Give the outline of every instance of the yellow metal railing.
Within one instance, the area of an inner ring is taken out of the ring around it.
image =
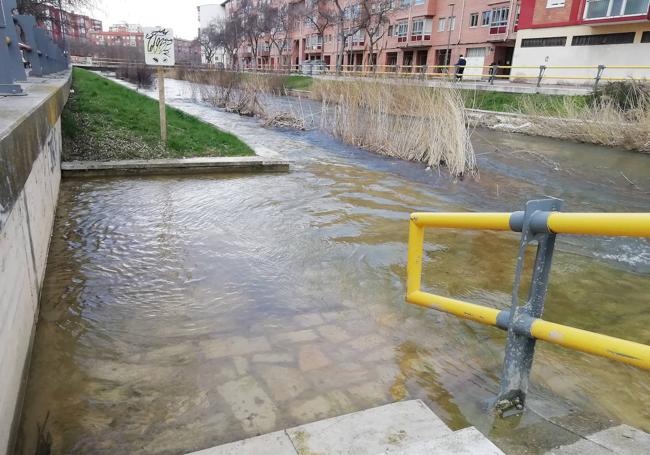
[[[448,228],[505,231],[520,231],[524,228],[522,224],[523,212],[515,213],[415,213],[411,215],[408,244],[407,283],[407,302],[424,307],[434,309],[480,323],[507,329],[507,325],[499,322],[509,320],[510,312],[506,310],[499,310],[428,293],[421,290],[424,235],[425,228]],[[650,371],[650,346],[546,321],[539,318],[533,318],[526,335],[530,337],[575,350],[615,360]],[[650,237],[650,213],[572,213],[553,212],[535,214],[529,223],[538,225],[538,229],[554,234],[580,234],[585,235]]]

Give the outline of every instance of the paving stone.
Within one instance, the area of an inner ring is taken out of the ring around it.
[[[327,325],[323,325],[317,328],[318,331],[321,336],[331,343],[339,343],[347,341],[351,338],[349,334],[343,329],[336,325],[331,324]]]
[[[375,376],[378,381],[387,384],[391,384],[395,382],[396,378],[404,377],[402,373],[396,365],[388,363],[389,364],[381,364],[376,367],[375,372]]]
[[[318,339],[318,335],[314,331],[310,329],[303,330],[277,334],[274,338],[277,342],[282,343],[296,343],[314,341]]]
[[[292,443],[284,431],[278,431],[272,433],[228,444],[199,451],[187,455],[258,455],[262,454],[277,455],[297,455]]]
[[[331,405],[332,409],[336,410],[336,413],[340,415],[352,412],[356,409],[355,408],[351,400],[346,393],[341,390],[335,390],[328,392],[325,396],[329,401]]]
[[[622,454],[626,453],[633,454],[640,453],[645,450],[650,454],[650,434],[624,424],[597,432],[588,436],[587,439],[607,448],[617,453]]]
[[[329,400],[323,396],[319,396],[315,398],[295,403],[290,407],[290,414],[295,418],[303,422],[310,422],[327,417],[332,408]]]
[[[325,322],[319,313],[311,313],[309,314],[303,314],[295,316],[294,319],[299,325],[306,328],[323,324]]]
[[[287,353],[269,352],[271,353],[265,353],[255,354],[252,358],[252,362],[257,363],[288,363],[293,362],[294,358],[291,354]]]
[[[503,452],[490,441],[474,427],[470,427],[455,432],[451,434],[428,441],[408,445],[405,449],[399,451],[399,455],[445,455],[449,454],[466,455],[503,455]],[[399,434],[398,438],[403,435]]]
[[[310,377],[312,382],[317,390],[339,388],[351,384],[359,383],[368,379],[369,374],[368,370],[357,364],[349,363],[341,364],[337,364],[327,370],[327,374],[322,374],[322,372],[316,371],[311,372]]]
[[[383,361],[383,362],[395,359],[396,355],[394,348],[390,346],[384,346],[371,352],[364,355],[362,360],[369,362],[378,362]]]
[[[308,386],[308,385],[300,371],[297,369],[278,366],[268,366],[261,369],[260,373],[268,388],[274,400],[278,401],[283,401],[294,398],[301,394]]]
[[[397,453],[410,445],[450,435],[452,431],[428,408],[419,400],[394,403],[388,405],[307,424],[286,430],[298,453],[335,455],[333,454],[375,455],[387,453]],[[309,410],[317,409],[325,403],[310,403]],[[319,396],[316,400],[327,401]],[[321,410],[319,414],[327,414]],[[308,416],[313,418],[313,412]]]
[[[237,356],[232,358],[235,367],[236,373],[240,376],[242,376],[248,373],[249,369],[249,365],[248,360],[244,357]]]
[[[365,351],[370,350],[376,348],[384,343],[384,338],[378,334],[372,333],[371,334],[365,335],[355,339],[349,342],[349,345],[355,349],[361,351]]]
[[[204,340],[199,343],[202,350],[206,358],[211,359],[233,356],[241,356],[271,350],[271,346],[265,337],[257,337],[249,338],[238,336],[228,338]]]
[[[258,434],[270,432],[275,428],[276,419],[275,408],[272,401],[252,376],[246,376],[226,383],[218,387],[218,392],[224,400],[230,407],[233,414],[239,421],[245,431],[250,434]]]
[[[321,368],[328,366],[333,362],[315,345],[303,345],[299,352],[299,364],[300,370],[304,372]]]
[[[359,317],[359,313],[357,311],[346,309],[347,310],[326,312],[321,314],[324,319],[329,322],[337,322],[348,321],[352,319],[355,319]]]
[[[388,386],[380,383],[364,383],[359,385],[350,387],[348,390],[349,394],[356,399],[376,405],[385,402],[389,394]]]

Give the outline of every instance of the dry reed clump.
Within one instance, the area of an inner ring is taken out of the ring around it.
[[[323,106],[321,120],[323,128],[347,143],[379,153],[407,160],[420,161],[434,167],[445,166],[452,175],[461,177],[467,174],[477,175],[476,161],[470,138],[462,96],[458,90],[451,88],[435,88],[413,85],[390,85],[377,81],[361,81],[341,82],[316,80],[314,84],[313,92],[316,99],[321,99]]]
[[[613,147],[618,147],[646,153],[650,152],[650,89],[646,88],[637,90],[630,86],[630,96],[623,99],[600,93],[586,100],[576,97],[564,97],[558,102],[541,105],[530,98],[522,98],[518,108],[519,112],[529,117],[530,123],[527,133],[573,140]]]
[[[266,126],[277,126],[304,129],[304,120],[292,112],[280,111],[274,108],[273,95],[280,95],[285,92],[281,76],[227,71],[220,70],[206,71],[198,71],[186,71],[184,77],[191,83],[193,98],[206,102],[215,107],[222,108],[229,112],[233,112],[240,115],[260,117]]]

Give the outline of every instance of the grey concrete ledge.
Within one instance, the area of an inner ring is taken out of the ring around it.
[[[67,177],[87,177],[137,175],[173,175],[223,173],[285,172],[290,171],[290,163],[284,160],[270,159],[257,156],[250,157],[205,157],[174,159],[135,160],[103,161],[82,161],[62,162],[61,167],[63,175]]]

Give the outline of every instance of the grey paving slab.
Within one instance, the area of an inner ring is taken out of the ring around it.
[[[588,440],[595,442],[617,454],[635,454],[650,454],[650,434],[624,424],[597,432],[587,437]]]
[[[490,441],[474,427],[470,427],[455,432],[451,434],[429,441],[413,444],[403,449],[388,449],[378,454],[421,455],[445,455],[449,454],[464,455],[503,455],[503,452]]]
[[[296,455],[297,453],[288,437],[284,431],[278,431],[272,433],[236,442],[198,451],[187,455],[258,455],[262,454],[277,455]]]
[[[587,453],[590,455],[606,455],[610,454],[625,455],[631,455],[650,454],[650,434],[638,429],[623,424],[600,431],[587,436],[572,444],[561,446],[547,452],[548,455],[570,455]]]
[[[405,448],[413,444],[452,434],[451,430],[420,400],[411,400],[387,405],[308,424],[285,430],[299,453],[314,453],[332,455],[344,454],[365,455],[373,455]]]

